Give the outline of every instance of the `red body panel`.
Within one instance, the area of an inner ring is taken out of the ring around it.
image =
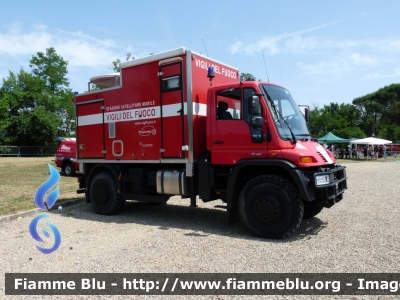
[[[77,106],[77,111],[78,121],[77,132],[79,148],[78,153],[78,158],[103,158],[104,156],[103,149],[104,151],[104,134],[103,115],[102,111],[103,101],[98,101],[94,102],[90,102],[86,104]],[[89,122],[95,124],[82,125]]]
[[[192,91],[193,107],[193,125],[194,147],[194,157],[197,158],[202,155],[207,151],[206,137],[207,131],[206,133],[207,100],[207,92],[210,87],[210,81],[207,75],[207,68],[214,65],[214,70],[215,76],[212,81],[212,86],[217,86],[221,84],[232,83],[238,83],[239,76],[237,70],[232,69],[202,56],[192,54],[191,60],[192,64],[192,75],[193,87]]]
[[[158,161],[164,159],[196,159],[206,152],[206,133],[207,91],[211,84],[207,76],[207,68],[213,64],[215,76],[212,84],[219,84],[231,82],[238,82],[238,71],[234,69],[189,51],[185,51],[179,55],[167,56],[157,59],[150,57],[132,61],[131,65],[126,65],[121,68],[121,87],[95,91],[75,96],[77,119],[77,129],[78,159],[98,159],[127,161],[140,160],[147,160]]]

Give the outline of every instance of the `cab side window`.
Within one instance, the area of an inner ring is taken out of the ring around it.
[[[217,92],[216,102],[217,104],[216,110],[217,112],[217,120],[242,120],[242,102],[241,93],[240,89],[228,89],[221,91]]]

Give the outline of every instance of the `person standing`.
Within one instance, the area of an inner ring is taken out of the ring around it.
[[[371,157],[372,160],[373,158],[373,150],[370,144],[368,147],[368,153],[367,160],[369,156],[370,157]]]
[[[361,147],[358,145],[356,149],[356,158],[358,161],[361,157]]]
[[[387,159],[386,156],[386,152],[387,148],[386,145],[383,145],[382,148],[384,161],[388,160]]]
[[[364,159],[365,159],[369,158],[367,157],[368,153],[367,150],[368,152],[367,147],[368,146],[364,146],[363,151],[364,155]]]

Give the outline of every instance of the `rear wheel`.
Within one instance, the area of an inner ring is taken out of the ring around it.
[[[63,171],[66,176],[73,176],[75,174],[75,170],[72,163],[68,161],[64,163]]]
[[[281,177],[273,175],[264,175],[255,178],[245,185],[239,197],[239,212],[242,221],[252,232],[261,237],[276,239],[285,238],[291,235],[299,226],[303,217],[304,209],[303,202],[298,196],[296,190],[290,182]]]
[[[117,184],[115,179],[113,175],[109,172],[102,172],[96,175],[95,175],[90,185],[90,197],[92,205],[95,211],[100,214],[109,215],[117,213],[123,208],[125,202],[117,192]]]

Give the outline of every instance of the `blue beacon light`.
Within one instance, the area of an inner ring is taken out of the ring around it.
[[[214,67],[212,66],[211,65],[208,69],[208,73],[207,77],[209,78],[210,82],[210,86],[212,86],[212,81],[215,76],[214,71]]]

